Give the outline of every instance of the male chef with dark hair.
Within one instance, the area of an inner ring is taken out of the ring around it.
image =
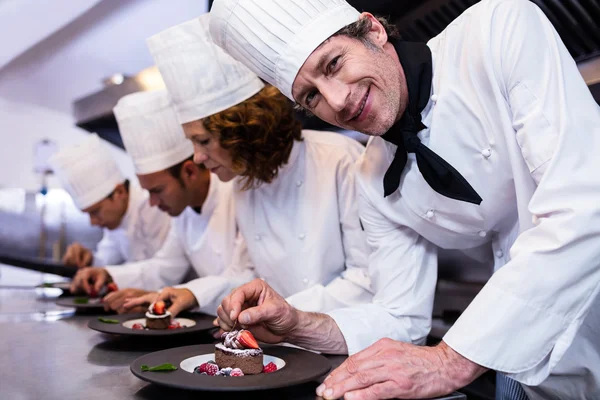
[[[62,260],[64,264],[80,268],[91,266],[117,265],[129,262],[145,260],[152,257],[166,240],[170,227],[170,217],[149,204],[149,194],[136,183],[132,184],[123,174],[114,158],[110,153],[108,145],[95,134],[91,134],[76,145],[64,148],[52,157],[50,161],[57,176],[77,207],[83,212],[88,214],[92,225],[103,228],[103,236],[94,252],[76,241],[68,247]]]

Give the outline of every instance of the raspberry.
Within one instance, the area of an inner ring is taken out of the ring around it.
[[[143,330],[144,328],[144,326],[140,323],[136,323],[132,325],[132,329],[137,330]]]
[[[263,367],[263,373],[269,373],[277,371],[278,368],[277,367],[273,362],[269,362],[268,364]]]
[[[200,372],[200,373],[204,372],[208,375],[212,376],[216,375],[219,371],[217,364],[203,363],[198,367]]]
[[[169,325],[168,329],[178,329],[182,327],[180,323],[178,322],[173,322]]]
[[[244,376],[244,375],[243,371],[239,368],[235,368],[231,371],[230,376]]]

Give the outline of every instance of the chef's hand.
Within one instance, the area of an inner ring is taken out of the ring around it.
[[[342,397],[346,400],[362,400],[396,398],[429,398],[448,394],[470,383],[487,369],[463,357],[442,341],[437,347],[424,347],[387,339],[380,340],[366,349],[351,356],[328,376],[322,385],[317,388],[317,394],[327,399],[336,399]]]
[[[286,336],[292,332],[298,323],[298,311],[288,303],[263,280],[256,279],[232,291],[230,295],[224,298],[217,310],[216,324],[224,331],[229,331],[234,327],[234,322],[238,319],[238,327],[250,330],[258,340],[268,343],[279,343],[285,340]]]
[[[101,290],[103,286],[113,281],[112,278],[106,269],[95,267],[87,267],[78,270],[71,283],[70,290],[73,293],[84,292],[93,297],[95,297]]]
[[[106,311],[115,311],[120,314],[131,312],[139,312],[143,311],[144,307],[134,307],[126,308],[125,305],[126,300],[133,297],[137,297],[145,295],[151,292],[149,292],[144,290],[132,288],[126,288],[128,289],[118,290],[110,293],[103,297],[103,301],[104,307]]]
[[[64,256],[61,262],[67,266],[71,266],[81,268],[91,265],[93,258],[93,253],[82,245],[78,243],[74,243],[68,247]]]
[[[167,311],[171,312],[173,318],[174,317],[184,310],[190,309],[198,306],[197,300],[190,290],[183,288],[178,288],[168,287],[163,289],[159,292],[150,292],[142,296],[126,299],[124,306],[125,309],[129,309],[138,306],[147,306],[158,301],[170,301],[171,305]]]

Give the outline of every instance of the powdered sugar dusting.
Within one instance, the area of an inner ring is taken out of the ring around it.
[[[219,343],[215,345],[215,349],[216,348],[228,354],[229,354],[241,357],[257,356],[262,354],[263,353],[262,349],[241,349],[229,348],[224,345]]]

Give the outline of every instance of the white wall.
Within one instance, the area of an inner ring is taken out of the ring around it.
[[[154,63],[145,44],[146,38],[167,28],[206,13],[208,8],[208,0],[63,0],[41,1],[41,7],[38,0],[0,0],[0,33],[2,38],[0,64],[0,187],[18,187],[38,191],[41,180],[33,171],[33,145],[43,138],[53,139],[60,147],[76,143],[88,133],[75,126],[71,113],[73,100],[102,89],[102,79],[116,73],[134,74]],[[127,175],[133,176],[132,164],[121,150],[114,148],[114,153]],[[57,181],[51,178],[50,187],[58,187]],[[36,44],[31,43],[37,39],[41,41]]]
[[[41,175],[34,173],[34,162],[33,151],[35,143],[45,138],[52,139],[60,148],[76,144],[86,137],[87,132],[73,125],[70,115],[29,104],[13,102],[0,98],[0,188],[22,188],[32,191],[38,191],[41,186]],[[124,151],[114,146],[109,144],[114,156],[125,175],[131,179],[136,179],[131,161]],[[51,177],[48,182],[50,187],[61,187],[56,177]]]
[[[101,0],[79,0],[75,1],[63,0],[45,1],[31,0],[8,1],[4,0],[0,2],[0,37],[11,39],[2,41],[2,52],[0,52],[0,68],[4,66],[9,62],[37,43],[49,36],[89,10]]]
[[[133,74],[154,64],[145,44],[146,38],[169,27],[196,17],[207,12],[207,0],[103,0],[66,26],[31,48],[0,70],[0,97],[16,101],[34,104],[70,114],[73,100],[102,89],[102,79],[116,73]],[[62,12],[61,3],[80,0],[53,0],[46,3],[55,5],[56,13]],[[32,12],[28,18],[42,21],[45,16]],[[0,11],[0,26],[5,22]]]

